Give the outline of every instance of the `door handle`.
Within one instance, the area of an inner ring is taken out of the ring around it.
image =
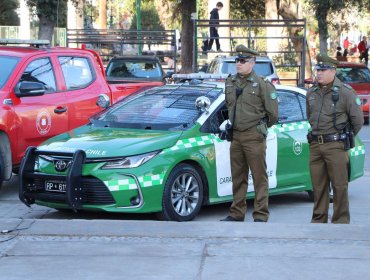
[[[54,111],[56,114],[60,114],[66,112],[67,111],[67,107],[58,107],[54,109]]]

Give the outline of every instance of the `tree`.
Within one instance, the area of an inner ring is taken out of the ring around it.
[[[192,72],[192,68],[193,46],[194,41],[193,38],[194,31],[193,26],[193,22],[191,18],[192,13],[195,13],[196,9],[196,0],[183,0],[179,3],[179,7],[181,10],[182,23],[181,38],[181,73],[188,73]]]
[[[12,26],[16,26],[19,25],[19,18],[15,10],[17,9],[19,5],[17,0],[0,0],[0,25]]]
[[[39,28],[38,39],[46,39],[50,41],[52,40],[53,30],[54,32],[54,28],[58,23],[58,26],[66,26],[67,0],[27,0],[27,5],[30,7],[31,11],[35,13],[39,19]],[[78,0],[72,0],[73,3],[77,8]]]
[[[141,29],[144,30],[163,30],[165,29],[163,25],[160,20],[158,13],[153,4],[154,3],[143,3],[140,10],[141,12]],[[131,24],[130,30],[136,30],[137,28],[137,13],[135,13],[132,19]]]
[[[370,11],[370,0],[310,0],[306,0],[309,5],[311,6],[315,13],[315,16],[318,22],[319,33],[320,47],[320,52],[327,53],[328,48],[327,44],[328,34],[328,15],[332,13],[336,13],[344,9],[348,8],[352,8],[356,7],[362,10],[365,8]]]

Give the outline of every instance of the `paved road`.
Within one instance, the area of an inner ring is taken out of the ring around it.
[[[0,280],[43,279],[151,279],[272,279],[276,280],[299,279],[370,279],[369,265],[370,261],[370,161],[368,152],[365,163],[366,167],[365,176],[352,183],[349,190],[351,213],[351,225],[309,224],[312,206],[305,193],[295,193],[273,197],[270,201],[271,217],[269,223],[253,223],[249,212],[245,223],[227,223],[217,221],[226,215],[229,205],[225,204],[205,207],[194,221],[183,223],[155,221],[155,215],[138,215],[75,213],[63,213],[40,206],[27,207],[19,202],[17,195],[17,177],[3,187],[0,194]],[[367,151],[370,151],[370,140],[369,126],[362,131]]]

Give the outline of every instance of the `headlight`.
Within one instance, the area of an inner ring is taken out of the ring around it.
[[[106,162],[101,168],[102,169],[113,169],[130,168],[134,168],[139,166],[143,164],[148,161],[159,153],[159,151],[154,151],[156,152],[145,153],[147,154],[142,154],[134,156],[130,156]]]

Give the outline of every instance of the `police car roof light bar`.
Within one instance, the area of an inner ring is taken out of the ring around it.
[[[173,74],[172,77],[175,80],[179,79],[182,80],[189,80],[196,79],[200,80],[207,79],[225,79],[230,75],[228,74],[218,74],[200,73],[190,73],[188,74]]]
[[[39,47],[40,46],[49,46],[50,44],[49,40],[34,40],[12,39],[0,38],[0,45],[26,45]]]

